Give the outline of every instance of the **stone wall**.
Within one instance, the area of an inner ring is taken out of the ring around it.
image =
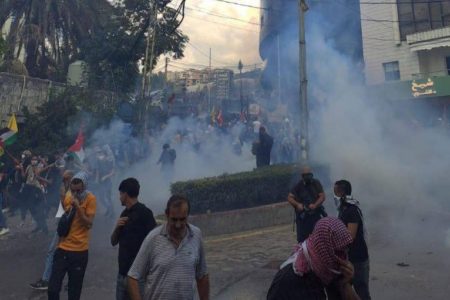
[[[7,73],[0,73],[0,126],[5,127],[12,113],[19,113],[26,105],[31,112],[35,111],[37,107],[49,99],[51,91],[58,90],[62,91],[65,87],[64,84],[52,82],[52,81],[18,75]]]
[[[26,106],[30,112],[35,112],[38,107],[49,100],[51,95],[63,92],[67,86],[66,84],[53,82],[48,80],[7,73],[0,73],[0,128],[5,127],[12,113],[17,114],[19,123],[21,120],[20,116],[22,109]],[[127,99],[127,95],[119,95],[113,92],[97,90],[91,93],[92,101],[96,103],[99,109],[108,109],[112,107],[116,107],[118,103],[121,99]],[[83,91],[84,87],[76,87],[74,88]]]

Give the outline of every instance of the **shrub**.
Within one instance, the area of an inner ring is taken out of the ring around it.
[[[243,172],[229,175],[225,174],[220,176],[174,183],[171,187],[172,194],[181,194],[186,196],[191,201],[191,214],[199,214],[209,212],[215,212],[252,207],[286,201],[287,195],[289,191],[298,181],[300,177],[300,166],[293,164],[290,165],[277,165],[265,167],[248,172]],[[328,183],[328,169],[322,166],[313,166],[315,177],[320,179],[324,185]]]

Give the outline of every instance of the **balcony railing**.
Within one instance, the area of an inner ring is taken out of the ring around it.
[[[432,77],[442,76],[446,76],[450,75],[450,69],[446,69],[438,71],[423,73],[416,73],[412,74],[412,79],[426,79]]]

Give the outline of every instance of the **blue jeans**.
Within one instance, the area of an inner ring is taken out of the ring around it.
[[[51,274],[53,263],[53,259],[56,248],[59,240],[59,237],[56,230],[50,243],[47,254],[46,259],[44,272],[42,276],[42,280],[47,281],[49,281]]]
[[[2,211],[3,207],[3,194],[4,193],[0,192],[0,229],[3,228],[7,228],[6,220],[5,216],[4,216]]]
[[[117,278],[116,291],[116,300],[129,300],[130,298],[128,292],[128,286],[127,282],[128,278],[129,277],[118,274]],[[144,281],[139,281],[139,286],[141,297],[144,295]]]

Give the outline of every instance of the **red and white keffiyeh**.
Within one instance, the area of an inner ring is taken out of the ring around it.
[[[329,284],[338,276],[339,264],[337,257],[347,260],[347,248],[352,242],[351,236],[345,225],[338,218],[326,217],[317,222],[312,233],[304,243],[297,246],[296,252],[296,258],[294,264],[294,269],[296,273],[301,275],[312,271],[318,276],[325,285]]]

